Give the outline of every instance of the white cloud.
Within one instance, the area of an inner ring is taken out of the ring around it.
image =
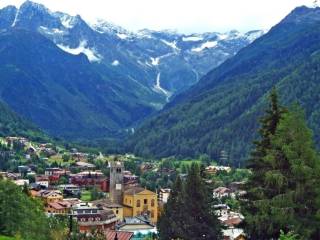
[[[77,14],[83,15],[84,19],[92,21],[97,18],[102,18],[115,23],[131,30],[136,30],[144,28],[148,28],[157,30],[164,29],[176,29],[185,33],[209,31],[225,31],[235,29],[242,31],[254,29],[265,29],[269,28],[278,22],[295,7],[306,4],[310,5],[314,0],[102,0],[33,0],[46,4],[50,9],[64,11],[74,15]],[[10,4],[21,4],[23,0],[0,0],[0,7]]]

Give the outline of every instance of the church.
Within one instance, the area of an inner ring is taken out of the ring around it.
[[[119,220],[120,221],[128,217],[137,217],[142,216],[149,219],[151,223],[156,224],[158,219],[158,203],[157,194],[144,188],[137,186],[131,186],[125,187],[124,182],[124,163],[120,161],[114,161],[110,163],[110,199],[97,200],[94,203],[96,206],[113,210],[113,211]]]

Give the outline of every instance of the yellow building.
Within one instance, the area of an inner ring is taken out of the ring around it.
[[[46,207],[45,208],[45,212],[48,214],[56,214],[65,215],[69,213],[70,212],[71,206],[68,202],[63,201],[60,201],[56,202],[52,202],[48,203]]]
[[[63,196],[61,192],[62,191],[50,190],[40,190],[36,195],[36,197],[38,197],[42,199],[45,205],[49,204],[50,203],[61,201],[63,200]]]
[[[124,217],[133,217],[138,216],[144,214],[149,214],[150,218],[153,223],[156,223],[158,219],[158,207],[157,194],[153,192],[143,188],[139,187],[133,187],[123,192],[123,203],[124,207],[123,211]]]
[[[101,199],[90,202],[95,206],[99,208],[108,210],[112,210],[116,216],[118,220],[122,221],[124,216],[123,213],[123,206],[119,204],[111,202],[111,200],[107,198],[103,199]]]

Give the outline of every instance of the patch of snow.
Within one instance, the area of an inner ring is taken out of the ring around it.
[[[145,64],[150,67],[154,67],[147,61],[146,60]]]
[[[263,30],[259,31],[253,31],[246,33],[246,39],[248,39],[250,43],[251,43],[258,38],[265,34],[265,31]]]
[[[18,17],[20,9],[19,11],[19,8],[16,12],[14,20],[11,26],[11,27],[15,27]]]
[[[226,33],[222,34],[219,34],[218,36],[219,40],[224,40],[228,38],[229,37],[228,34],[224,34]]]
[[[150,57],[151,63],[154,67],[155,66],[159,65],[160,62],[160,58],[158,57],[156,58]]]
[[[154,31],[147,29],[140,29],[142,30],[138,30],[136,33],[137,37],[142,38],[146,38],[151,39],[152,37],[152,35]]]
[[[167,41],[162,39],[161,41],[168,46],[172,48],[177,51],[181,51],[180,50],[177,46],[177,42],[176,41],[170,42]]]
[[[200,52],[207,48],[213,48],[217,46],[218,44],[218,42],[216,41],[209,41],[204,43],[199,47],[195,48],[194,48],[190,51],[196,52]]]
[[[186,37],[184,37],[183,36],[182,41],[188,42],[189,41],[195,42],[193,41],[202,41],[203,39],[203,37],[195,36],[190,36]]]
[[[103,34],[104,33],[113,34],[117,35],[120,39],[124,39],[128,38],[131,33],[125,29],[117,25],[107,21],[103,19],[96,19],[94,22],[90,23],[89,24],[92,29],[98,32]]]
[[[171,96],[172,95],[171,92],[170,92],[165,89],[161,87],[161,83],[160,81],[161,77],[161,73],[160,72],[157,74],[156,83],[154,86],[154,91],[164,94],[167,98],[166,99],[168,103],[169,101],[169,99]]]
[[[228,36],[228,40],[232,40],[237,39],[244,37],[243,33],[240,33],[240,32],[236,30],[233,30],[225,34],[229,35]]]
[[[60,19],[61,23],[65,28],[69,29],[73,28],[73,23],[72,25],[73,19],[73,17],[68,15],[63,15]]]
[[[117,66],[121,64],[120,63],[118,60],[114,60],[111,65],[113,66]]]
[[[157,92],[159,92],[163,94],[167,97],[167,101],[169,101],[169,99],[172,94],[168,91],[161,87],[161,83],[160,81],[161,77],[161,73],[159,72],[157,75],[156,80],[156,84],[154,86],[154,90]]]
[[[118,33],[117,36],[121,39],[123,40],[128,38],[129,36],[126,34],[122,33]]]
[[[57,28],[54,28],[52,29],[53,33],[58,34],[64,34],[65,32],[64,31]]]
[[[38,27],[40,28],[40,30],[46,33],[51,35],[56,34],[60,34],[62,35],[66,33],[64,31],[57,28],[54,28],[50,29],[46,27],[42,26]]]
[[[69,53],[73,55],[78,55],[81,53],[85,54],[90,62],[99,62],[102,60],[102,56],[97,53],[96,52],[94,49],[87,48],[87,42],[82,40],[77,48],[70,48],[69,46],[65,46],[61,44],[58,44],[57,46],[64,51]]]

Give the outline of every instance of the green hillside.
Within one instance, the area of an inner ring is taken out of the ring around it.
[[[310,9],[306,7],[301,7],[296,9],[281,22],[270,30],[267,34],[239,52],[235,57],[227,61],[204,77],[201,81],[188,91],[180,95],[160,114],[144,123],[128,141],[128,149],[139,155],[159,157],[175,156],[188,157],[196,156],[205,153],[209,154],[212,158],[219,159],[221,151],[225,151],[229,156],[225,163],[237,165],[248,155],[258,125],[257,120],[260,116],[265,105],[268,92],[276,85],[282,97],[282,101],[286,106],[298,101],[305,108],[309,123],[315,132],[316,140],[319,144],[320,114],[319,102],[320,85],[320,8]]]
[[[127,129],[155,110],[150,104],[153,95],[152,91],[142,87],[134,81],[120,78],[116,73],[111,71],[105,66],[91,64],[84,54],[72,55],[61,50],[52,42],[38,33],[19,29],[0,31],[0,99],[16,112],[25,118],[31,121],[51,135],[71,139],[87,139],[119,136],[125,134]]]
[[[4,137],[5,136],[24,136],[34,140],[42,140],[47,138],[44,133],[43,133],[37,128],[32,124],[23,119],[11,110],[10,109],[7,105],[0,101],[0,136]]]

